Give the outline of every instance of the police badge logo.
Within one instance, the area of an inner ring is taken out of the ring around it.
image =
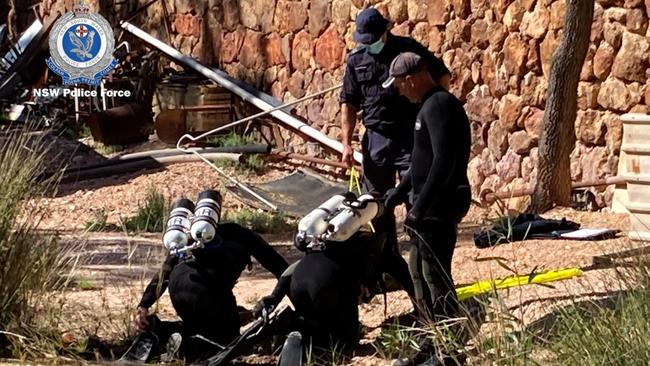
[[[114,45],[115,41],[112,29],[108,21],[99,14],[91,13],[89,7],[83,4],[74,5],[72,13],[67,13],[55,22],[49,38],[49,45],[51,56],[47,61],[48,67],[54,72],[62,77],[65,85],[77,83],[82,83],[92,85],[99,85],[102,78],[110,72],[118,63],[113,56]]]

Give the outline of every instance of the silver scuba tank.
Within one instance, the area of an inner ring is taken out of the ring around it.
[[[166,230],[163,236],[163,244],[168,251],[185,247],[189,241],[188,233],[190,230],[191,223],[190,218],[195,208],[194,204],[191,200],[184,198],[180,198],[174,203],[168,220],[166,226]]]
[[[323,203],[317,208],[313,210],[300,220],[298,224],[298,231],[295,240],[297,246],[303,249],[311,242],[317,239],[326,232],[328,225],[328,218],[337,211],[343,208],[343,203],[347,196],[343,194],[336,194]]]
[[[191,225],[190,232],[193,239],[200,243],[204,243],[212,241],[216,235],[216,231],[220,218],[222,200],[222,196],[218,191],[212,190],[205,190],[199,194],[193,220]]]
[[[355,201],[351,201],[345,202],[345,207],[340,213],[330,220],[325,234],[324,239],[328,241],[335,241],[339,242],[347,240],[359,230],[363,226],[380,214],[381,206],[375,197],[369,194],[364,194]]]

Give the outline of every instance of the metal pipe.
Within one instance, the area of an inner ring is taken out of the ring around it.
[[[348,166],[344,163],[339,161],[335,161],[313,157],[313,156],[291,153],[284,151],[272,151],[271,157],[276,157],[286,159],[293,159],[305,161],[335,167],[341,168],[345,169]],[[360,170],[360,167],[356,166],[357,170]]]
[[[191,68],[224,87],[241,97],[245,101],[250,103],[264,111],[270,114],[283,124],[341,153],[343,150],[343,144],[331,138],[278,108],[272,108],[274,106],[260,97],[266,94],[259,91],[257,91],[256,95],[245,89],[234,79],[221,70],[209,68],[190,57],[182,53],[152,36],[128,22],[121,22],[121,27],[141,39],[163,52],[175,60]],[[362,155],[358,152],[354,152],[354,159],[361,164]]]
[[[482,204],[491,204],[498,200],[508,199],[530,195],[534,194],[534,188],[528,188],[520,189],[507,192],[501,192],[495,193],[488,189],[484,190],[479,194],[479,198]],[[621,176],[607,177],[603,180],[580,182],[572,182],[572,189],[608,185],[616,185],[625,183],[626,179]]]

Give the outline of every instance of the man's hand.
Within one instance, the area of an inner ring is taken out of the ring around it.
[[[344,164],[345,163],[348,168],[352,167],[353,163],[353,155],[354,151],[350,144],[344,144],[343,146],[343,150],[341,160]]]
[[[393,209],[397,206],[407,201],[407,195],[403,195],[397,188],[398,187],[393,187],[387,191],[383,197],[384,205],[387,209]]]
[[[147,319],[148,313],[148,309],[147,309],[143,307],[138,307],[136,316],[135,321],[135,325],[138,331],[140,332],[144,332],[148,327],[150,325],[148,320]]]
[[[266,314],[270,314],[273,310],[276,305],[277,305],[277,301],[274,296],[270,295],[262,298],[257,302],[252,311],[254,318],[258,318],[264,315],[264,311],[266,311]]]

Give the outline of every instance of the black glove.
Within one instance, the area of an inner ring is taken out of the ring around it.
[[[252,311],[253,316],[256,318],[262,317],[264,314],[265,309],[267,315],[271,313],[274,309],[278,302],[275,296],[269,295],[262,298],[257,302]]]
[[[383,197],[384,205],[387,209],[392,210],[397,206],[407,201],[408,195],[401,192],[397,187],[393,187],[386,192]]]

